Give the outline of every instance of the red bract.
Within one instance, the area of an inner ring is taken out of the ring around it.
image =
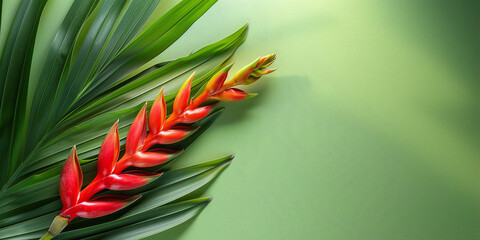
[[[150,167],[162,164],[172,159],[178,155],[182,151],[175,151],[167,149],[154,149],[147,152],[138,152],[132,157],[125,157],[118,161],[115,168],[114,173],[120,173],[126,168],[131,166],[136,167],[144,168],[145,167]]]
[[[75,145],[71,151],[65,163],[61,173],[60,180],[60,185],[59,192],[60,196],[63,206],[62,212],[67,209],[73,206],[77,203],[82,184],[82,180],[83,176],[77,156]]]
[[[167,112],[166,105],[164,98],[164,87],[162,87],[162,88],[159,95],[158,96],[155,100],[151,108],[148,123],[149,128],[149,132],[154,135],[161,131],[165,121]]]
[[[194,123],[208,116],[216,103],[201,106],[208,100],[229,101],[238,101],[246,98],[251,95],[232,86],[247,85],[261,76],[272,71],[266,69],[275,58],[274,54],[258,59],[240,71],[230,81],[225,82],[231,65],[221,70],[210,79],[201,93],[195,99],[190,99],[192,81],[194,74],[190,76],[180,89],[175,98],[172,112],[168,118],[163,88],[151,107],[149,115],[147,119],[147,103],[143,106],[130,127],[125,144],[125,153],[119,161],[120,145],[118,130],[118,121],[114,124],[104,139],[99,152],[97,174],[94,180],[82,190],[82,174],[75,147],[74,146],[66,161],[60,177],[60,195],[63,205],[60,216],[56,217],[49,231],[54,236],[60,232],[70,221],[77,217],[90,218],[100,217],[122,209],[141,196],[130,197],[111,195],[92,198],[95,194],[104,189],[117,190],[128,190],[140,187],[150,182],[162,174],[136,170],[124,171],[127,167],[135,167],[142,168],[155,166],[165,163],[177,156],[182,151],[175,151],[163,148],[151,148],[155,145],[166,145],[176,143],[183,140],[192,134],[197,129],[191,127],[176,125],[180,123]]]
[[[196,109],[186,110],[184,113],[180,118],[179,121],[182,123],[191,123],[196,122],[202,119],[207,116],[210,113],[211,109],[217,104],[210,104],[212,105],[203,106],[195,108]]]
[[[230,65],[216,73],[207,84],[204,92],[207,94],[212,94],[219,91],[220,89],[223,85],[228,75],[228,71],[230,70],[233,65],[234,64],[230,64]]]
[[[136,170],[129,171],[119,174],[112,174],[104,179],[105,187],[112,190],[128,190],[137,188],[142,186],[162,175],[162,173],[152,173],[144,171]]]
[[[131,155],[135,154],[138,150],[140,150],[144,143],[147,131],[147,125],[146,110],[147,104],[145,104],[142,108],[133,122],[131,126],[126,139],[125,148],[125,155]]]
[[[118,132],[118,120],[112,127],[102,143],[98,157],[97,170],[97,174],[96,179],[101,179],[108,175],[112,173],[114,167],[119,155],[120,150],[120,146]]]
[[[224,90],[210,97],[209,99],[214,100],[229,102],[238,101],[242,100],[250,96],[252,96],[242,90],[235,88],[230,88],[225,90]]]
[[[74,218],[78,217],[89,218],[95,218],[99,217],[104,216],[117,211],[123,208],[131,203],[141,196],[133,196],[133,197],[113,195],[106,195],[104,196],[96,197],[91,200],[82,202],[77,204],[73,207],[66,210],[61,215],[68,217],[70,222]]]
[[[174,119],[179,115],[183,113],[187,107],[190,99],[190,95],[192,80],[194,76],[195,73],[193,73],[182,86],[176,96],[173,106],[173,111],[169,119]]]

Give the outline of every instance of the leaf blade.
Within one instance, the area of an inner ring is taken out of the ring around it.
[[[46,3],[46,0],[32,1],[23,0],[20,4],[14,19],[8,35],[0,63],[0,111],[2,114],[0,116],[0,151],[4,154],[5,160],[0,162],[0,186],[4,185],[20,163],[20,157],[23,151],[23,143],[26,133],[26,122],[27,114],[26,110],[27,102],[27,93],[29,78],[29,74],[36,34],[41,14]]]

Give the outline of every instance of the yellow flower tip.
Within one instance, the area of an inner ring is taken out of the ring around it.
[[[278,68],[274,68],[272,69],[268,69],[264,70],[264,74],[268,74],[273,72],[277,70],[278,70]]]
[[[259,94],[257,93],[248,93],[246,97],[244,98],[246,99],[255,97]]]
[[[165,86],[162,86],[162,87],[159,93],[155,99],[155,101],[156,101],[162,97],[163,97],[164,93],[164,90]]]
[[[190,95],[192,80],[195,74],[195,72],[193,72],[188,79],[187,79],[178,92],[174,101],[173,107],[173,111],[172,116],[176,116],[182,113],[186,108],[188,104],[190,99]]]
[[[223,72],[227,72],[232,68],[235,63],[236,62],[233,62],[231,63],[221,70]]]

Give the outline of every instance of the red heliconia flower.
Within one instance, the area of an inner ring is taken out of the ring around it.
[[[63,207],[60,215],[55,218],[47,234],[51,237],[61,232],[68,223],[77,217],[90,218],[100,217],[120,210],[139,198],[140,196],[129,197],[113,195],[93,197],[103,189],[108,189],[118,191],[134,189],[143,186],[162,175],[162,173],[153,173],[137,170],[124,170],[130,167],[145,168],[159,165],[168,162],[182,152],[154,146],[173,144],[188,138],[197,128],[177,124],[185,124],[197,122],[210,114],[216,103],[202,105],[208,100],[224,101],[228,102],[241,100],[253,95],[232,87],[238,85],[247,85],[273,70],[265,69],[275,60],[275,55],[270,55],[260,58],[243,69],[229,81],[225,83],[231,64],[218,72],[209,80],[204,89],[196,98],[190,99],[192,81],[194,74],[189,77],[179,90],[174,100],[172,112],[168,118],[163,88],[155,100],[147,118],[147,103],[142,107],[132,124],[126,138],[124,155],[118,160],[120,152],[120,141],[118,131],[118,120],[111,128],[107,134],[100,148],[97,164],[97,174],[93,181],[82,190],[82,173],[74,145],[64,165],[60,178],[59,192]]]

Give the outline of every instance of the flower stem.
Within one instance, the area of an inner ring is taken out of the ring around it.
[[[48,231],[40,240],[47,240],[51,239],[56,236],[67,226],[69,221],[69,217],[65,217],[60,215],[55,217]]]
[[[53,236],[48,232],[41,238],[39,239],[42,240],[49,240],[53,238]]]

